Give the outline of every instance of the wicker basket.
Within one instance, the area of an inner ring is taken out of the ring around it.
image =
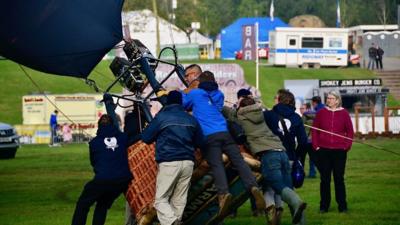
[[[129,186],[126,196],[128,202],[131,208],[133,213],[138,221],[143,220],[145,216],[150,217],[155,215],[155,211],[153,207],[154,199],[155,195],[156,181],[157,168],[154,156],[155,154],[155,148],[154,144],[148,145],[140,141],[129,147],[128,152],[128,157],[129,165],[130,169],[134,176],[133,180]]]

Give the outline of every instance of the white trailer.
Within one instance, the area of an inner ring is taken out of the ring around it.
[[[321,66],[347,66],[348,60],[348,29],[340,28],[297,28],[284,27],[278,28],[274,31],[270,31],[269,36],[269,64],[273,65],[294,66],[301,66],[305,68],[312,66],[317,69]]]

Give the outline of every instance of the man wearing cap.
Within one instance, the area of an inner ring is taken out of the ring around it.
[[[200,147],[203,137],[200,126],[196,120],[186,112],[182,106],[182,94],[177,91],[170,91],[167,97],[167,105],[163,107],[142,133],[141,137],[144,142],[149,144],[156,141],[156,161],[158,164],[158,172],[156,182],[156,186],[155,207],[157,211],[157,215],[161,225],[180,224],[186,203],[190,180],[192,175],[194,163],[194,153],[195,147]]]
[[[246,189],[255,197],[257,208],[261,209],[265,209],[265,203],[262,192],[258,187],[256,180],[249,167],[245,162],[238,147],[229,133],[227,127],[227,123],[221,111],[224,103],[224,94],[218,89],[218,85],[215,81],[214,74],[209,71],[204,71],[199,77],[199,87],[192,90],[187,94],[184,94],[183,105],[187,110],[192,110],[194,116],[198,121],[205,137],[205,142],[202,153],[206,160],[210,166],[214,179],[215,185],[218,191],[219,205],[219,216],[226,216],[230,210],[230,204],[232,200],[232,196],[229,192],[228,181],[226,175],[222,158],[222,153],[225,153],[229,158],[234,168],[238,171],[239,175],[243,182]]]

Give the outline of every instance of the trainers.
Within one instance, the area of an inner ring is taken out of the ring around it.
[[[266,208],[266,204],[264,198],[263,192],[257,187],[252,187],[251,189],[251,193],[253,196],[255,200],[256,208],[260,210],[265,210]]]
[[[230,210],[229,210],[232,200],[232,195],[229,193],[225,193],[227,194],[221,194],[218,196],[219,204],[219,216],[224,216],[229,214],[230,212]]]

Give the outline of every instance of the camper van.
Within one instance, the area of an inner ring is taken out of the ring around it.
[[[270,31],[269,36],[270,43],[269,44],[270,49],[269,54],[269,64],[273,65],[290,66],[301,66],[305,68],[311,67],[318,68],[321,66],[347,66],[348,60],[348,29],[338,28],[296,28],[282,27],[277,29],[274,31]]]

